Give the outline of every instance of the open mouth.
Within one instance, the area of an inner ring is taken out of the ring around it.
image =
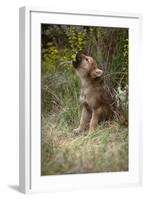
[[[78,65],[77,61],[72,61],[72,63],[75,69],[76,67],[77,69]]]
[[[81,62],[84,55],[82,52],[78,52],[76,55],[76,60],[72,62],[74,67],[77,68],[78,68]]]

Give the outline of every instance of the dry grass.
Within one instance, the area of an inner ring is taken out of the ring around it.
[[[77,173],[105,172],[124,171],[128,171],[128,128],[120,126],[117,122],[107,122],[99,126],[95,132],[91,133],[85,133],[76,137],[72,132],[72,128],[68,126],[64,126],[60,125],[56,120],[56,116],[51,115],[47,118],[42,118],[42,160],[41,158],[42,166],[42,175],[64,174]]]

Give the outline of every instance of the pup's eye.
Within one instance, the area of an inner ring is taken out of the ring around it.
[[[86,58],[84,59],[88,62],[89,61],[88,58]]]

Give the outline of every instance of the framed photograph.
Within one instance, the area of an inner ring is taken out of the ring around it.
[[[138,14],[116,13],[93,11],[57,11],[46,9],[24,7],[20,9],[20,191],[25,193],[70,190],[75,189],[96,189],[100,187],[106,187],[131,186],[140,185],[142,177],[142,167],[141,114],[142,96],[140,88],[141,82],[140,74],[142,70],[141,55],[141,15]]]

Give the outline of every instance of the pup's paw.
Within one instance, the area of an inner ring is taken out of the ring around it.
[[[74,128],[73,133],[77,135],[82,132],[81,128],[79,127],[75,129]]]
[[[96,132],[96,128],[90,128],[88,133],[91,134],[95,133]]]

